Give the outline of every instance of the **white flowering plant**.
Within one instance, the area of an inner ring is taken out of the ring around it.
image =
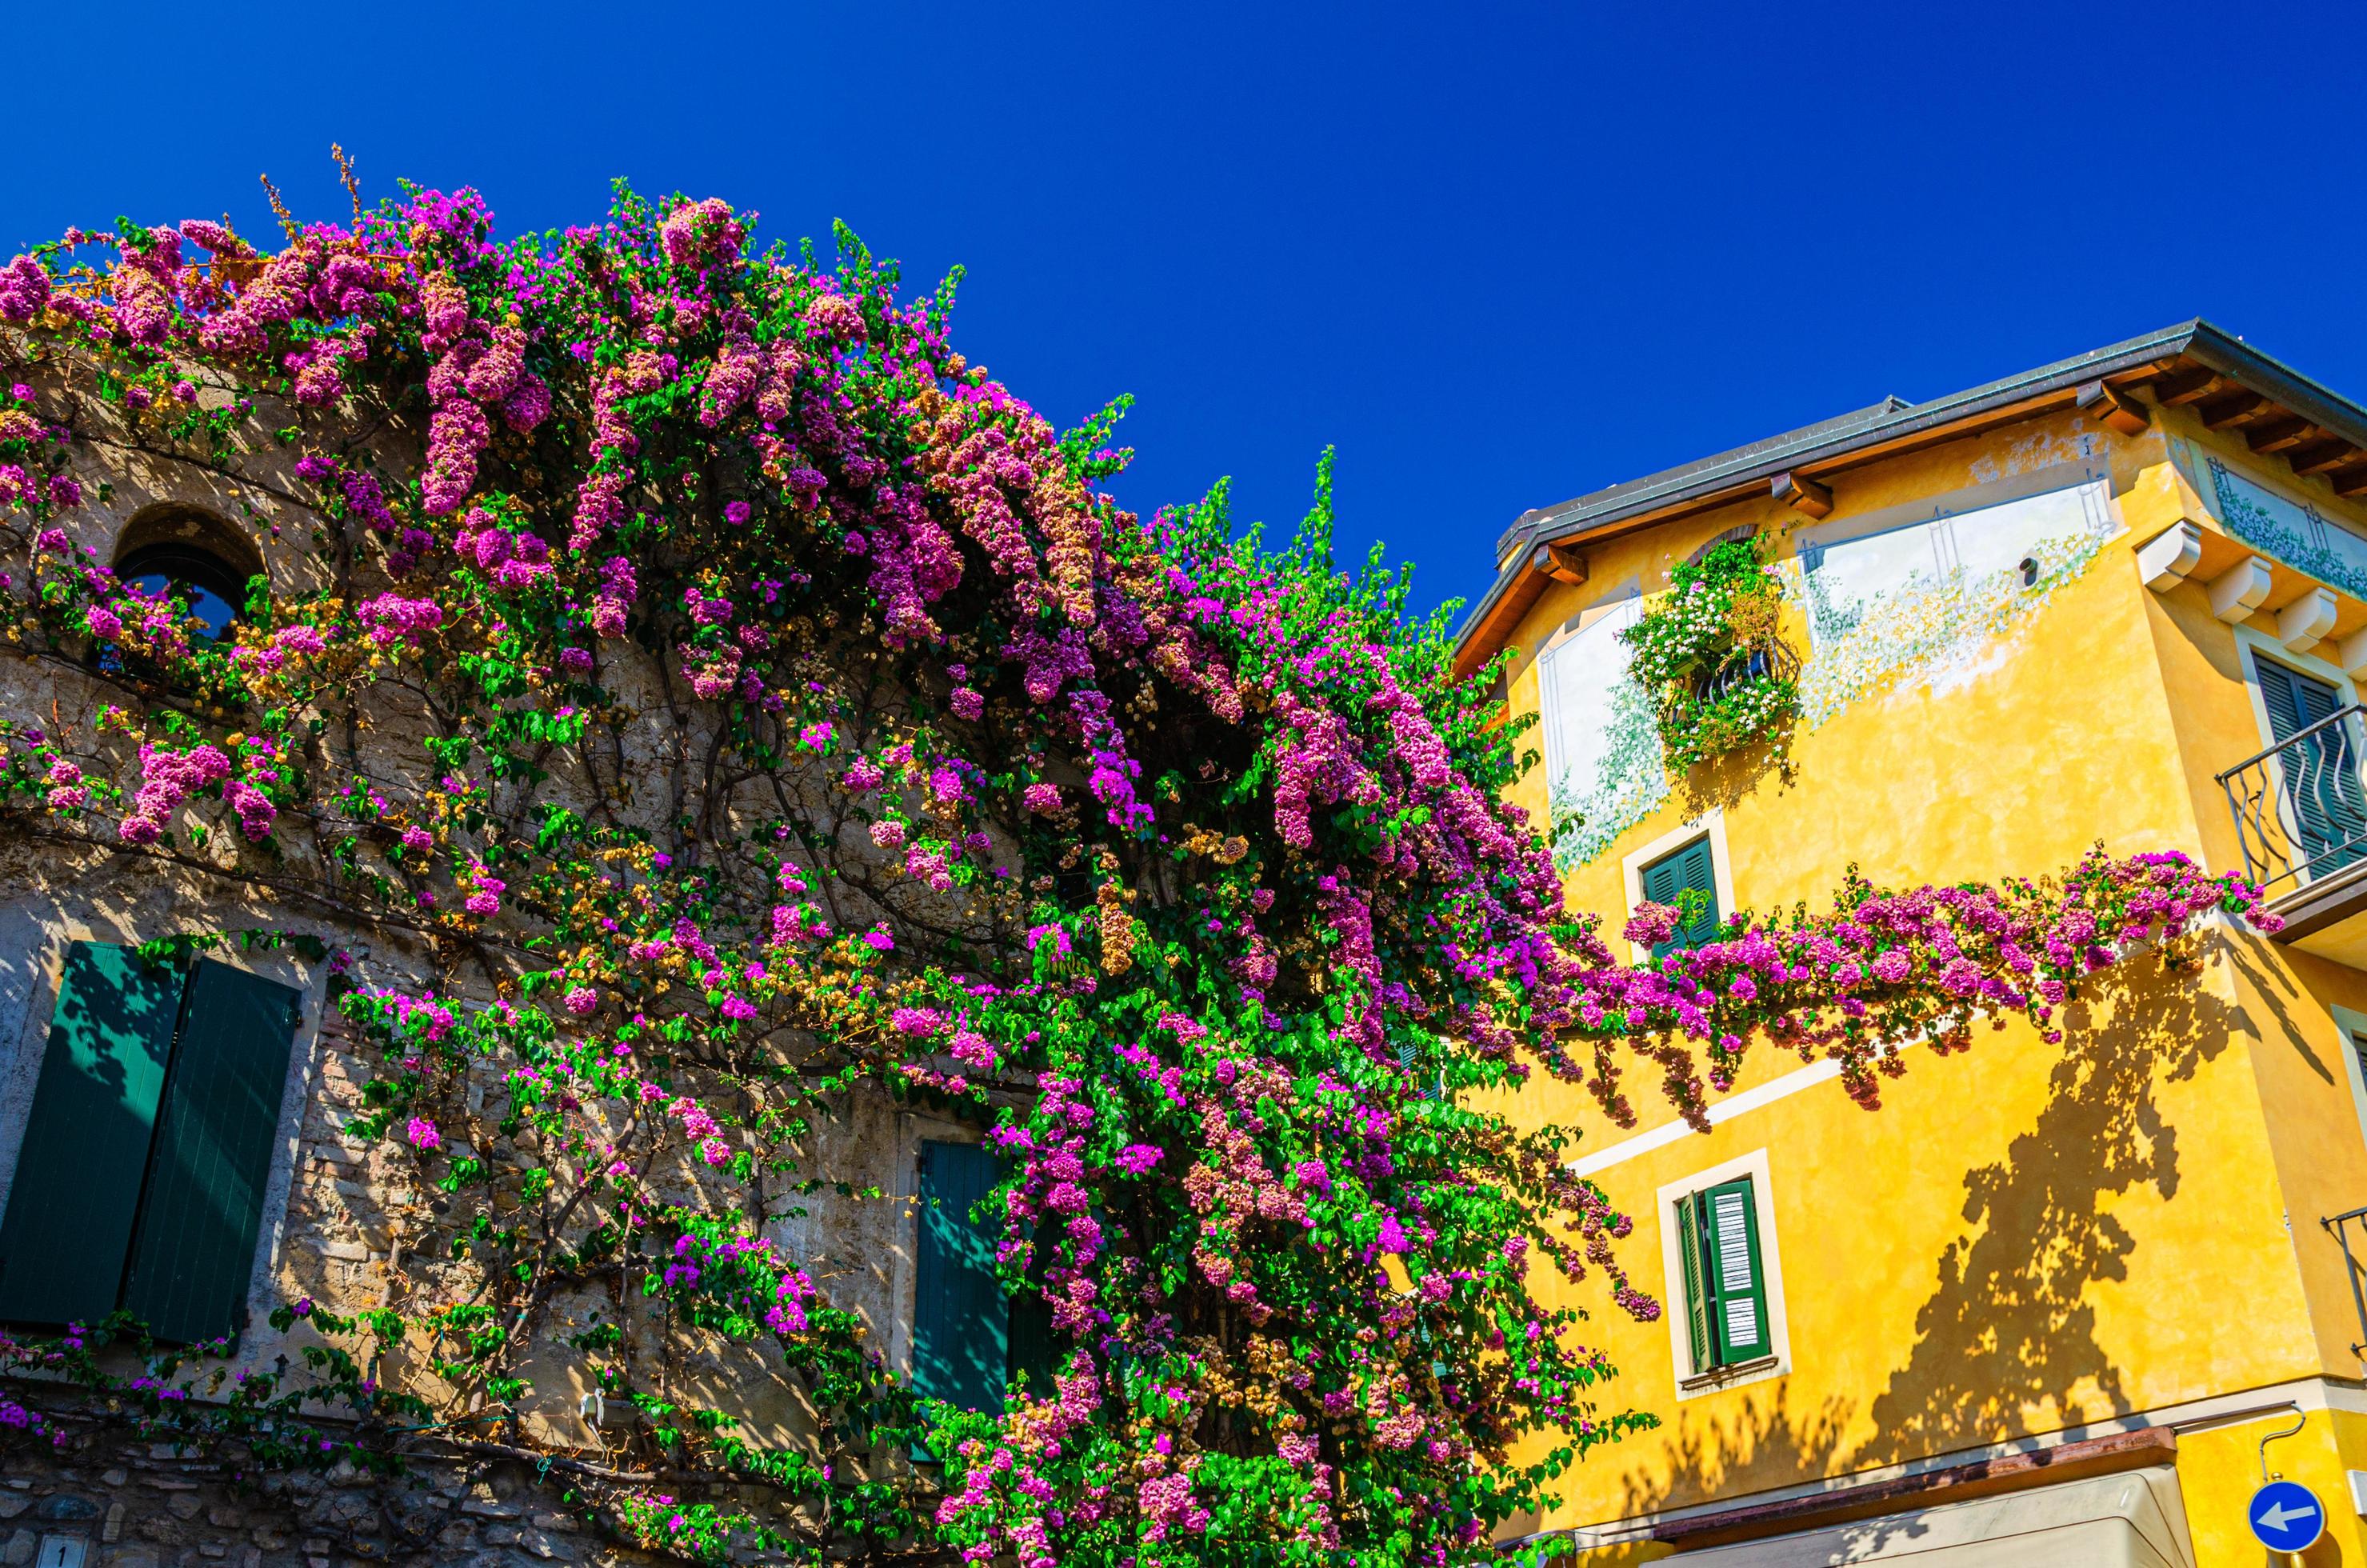
[[[1672,767],[1688,768],[1753,744],[1771,743],[1779,752],[1799,710],[1798,663],[1777,636],[1782,588],[1762,558],[1759,537],[1721,541],[1673,571],[1670,585],[1621,636],[1631,649],[1631,671],[1653,699],[1665,757]]]

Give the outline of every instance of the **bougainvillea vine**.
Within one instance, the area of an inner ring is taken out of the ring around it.
[[[839,265],[755,243],[755,219],[718,200],[618,199],[605,223],[503,242],[476,194],[412,190],[345,223],[295,223],[273,250],[209,221],[70,235],[0,269],[10,381],[0,416],[6,647],[92,683],[88,718],[11,722],[3,787],[14,818],[67,844],[252,875],[320,918],[436,955],[432,975],[362,955],[342,1000],[377,1054],[356,1135],[389,1141],[439,1194],[398,1306],[346,1314],[289,1301],[277,1322],[312,1335],[300,1366],[226,1387],[207,1346],[154,1352],[134,1383],[105,1369],[131,1324],[5,1347],[12,1361],[107,1384],[158,1430],[240,1437],[262,1462],[395,1465],[423,1437],[532,1454],[627,1540],[697,1558],[750,1547],[815,1559],[832,1542],[1028,1564],[1466,1562],[1585,1450],[1649,1420],[1595,1403],[1608,1373],[1568,1282],[1591,1275],[1621,1311],[1657,1313],[1619,1267],[1628,1221],[1569,1171],[1561,1136],[1517,1132],[1495,1106],[1538,1070],[1589,1085],[1621,1120],[1634,1062],[1692,1119],[1753,1048],[1831,1056],[1868,1103],[1910,1037],[1958,1042],[1976,1017],[2051,1012],[2093,972],[2256,898],[2173,856],[2090,859],[2058,881],[1884,894],[1854,882],[1827,915],[1729,923],[1711,944],[1634,966],[1569,914],[1545,845],[1501,795],[1521,761],[1481,678],[1455,683],[1443,618],[1409,619],[1403,574],[1334,567],[1328,499],[1281,551],[1235,530],[1222,493],[1141,521],[1106,496],[1116,407],[1063,435],[949,343],[949,286],[920,297],[843,232]],[[1054,1355],[996,1411],[919,1397],[792,1238],[839,1177],[810,1153],[849,1097],[867,1093],[966,1118],[1009,1165],[986,1209],[1007,1279],[1047,1310]],[[90,529],[109,447],[167,452],[273,496],[270,569],[218,637],[187,599],[119,580]],[[819,1419],[813,1440],[778,1447],[679,1394],[663,1369],[691,1339],[763,1346]],[[554,1447],[509,1417],[556,1355],[605,1412],[597,1449]],[[558,1344],[553,1303],[590,1289],[635,1306]],[[1648,906],[1628,935],[1648,946],[1671,915]],[[705,1495],[717,1482],[758,1489],[766,1506]]]

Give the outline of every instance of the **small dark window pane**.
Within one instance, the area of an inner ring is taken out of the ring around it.
[[[199,585],[178,583],[163,573],[147,573],[127,579],[125,585],[143,597],[161,599],[177,596],[186,602],[190,611],[204,623],[209,638],[220,639],[235,615],[233,607],[211,591]]]
[[[206,628],[209,637],[221,638],[245,600],[245,586],[235,569],[208,551],[178,542],[145,546],[130,552],[116,568],[119,580],[134,592],[151,598],[175,597],[183,601]]]

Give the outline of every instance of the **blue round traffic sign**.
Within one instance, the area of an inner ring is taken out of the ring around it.
[[[2297,1552],[2307,1549],[2321,1536],[2325,1526],[2325,1510],[2315,1494],[2298,1483],[2280,1480],[2262,1484],[2253,1494],[2247,1507],[2248,1521],[2257,1540],[2273,1551]]]

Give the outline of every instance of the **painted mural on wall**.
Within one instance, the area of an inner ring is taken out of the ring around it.
[[[1832,543],[1806,543],[1793,561],[1794,583],[1810,629],[1812,650],[1802,676],[1802,725],[1813,730],[1860,700],[1910,680],[1939,684],[1980,667],[1988,650],[2044,608],[2056,589],[2083,574],[2115,528],[2105,480],[1903,525]]]
[[[1631,672],[1629,650],[1616,633],[1635,621],[1643,603],[1639,597],[1623,600],[1545,652],[1539,659],[1540,699],[1554,849],[1557,862],[1566,868],[1591,860],[1622,833],[1649,814],[1670,792],[1651,699]]]
[[[1858,702],[1914,681],[1937,686],[1975,676],[2060,587],[2082,575],[2117,528],[2104,477],[2055,490],[1852,533],[1846,526],[1812,531],[1784,566],[1787,598],[1807,621],[1810,644],[1801,677],[1801,729],[1813,731]],[[1634,620],[1641,601],[1629,599],[1546,650],[1539,661],[1541,707],[1556,857],[1564,869],[1591,861],[1667,799],[1670,790],[1649,698],[1628,673],[1626,650],[1615,632]]]
[[[2215,457],[2207,460],[2207,468],[2221,519],[2230,533],[2289,566],[2359,597],[2367,597],[2367,540],[2328,519],[2312,505],[2289,499],[2241,475]]]

